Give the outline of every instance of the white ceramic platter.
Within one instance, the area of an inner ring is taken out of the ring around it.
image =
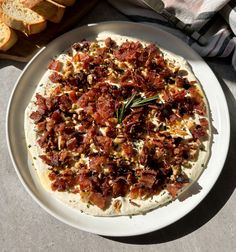
[[[52,42],[45,48],[42,49],[28,64],[17,81],[10,100],[8,108],[7,125],[7,134],[9,151],[17,173],[22,183],[33,198],[43,208],[52,215],[63,222],[82,230],[102,235],[111,236],[128,236],[142,234],[162,228],[176,221],[188,213],[200,203],[214,185],[223,167],[227,154],[229,143],[230,131],[229,114],[224,94],[218,81],[212,71],[199,55],[195,52],[187,45],[172,35],[152,26],[127,22],[104,22],[106,23],[94,24],[75,29],[63,35]],[[210,159],[206,168],[196,183],[182,196],[185,200],[178,199],[164,207],[159,208],[144,215],[133,216],[132,218],[127,216],[115,217],[97,217],[89,216],[73,209],[56,200],[40,186],[38,179],[32,166],[32,161],[28,158],[28,154],[24,134],[24,112],[39,81],[46,70],[47,66],[51,59],[69,47],[70,45],[83,39],[94,40],[100,32],[107,32],[131,37],[152,42],[157,42],[161,47],[184,57],[190,64],[195,74],[200,81],[202,85],[209,102],[214,128],[214,133]],[[198,193],[194,193],[198,188],[202,188]]]

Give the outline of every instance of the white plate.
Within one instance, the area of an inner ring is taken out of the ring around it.
[[[69,32],[56,39],[38,53],[28,64],[22,73],[17,82],[11,97],[8,109],[7,125],[8,147],[17,173],[23,185],[36,202],[53,216],[62,221],[72,226],[90,232],[110,236],[127,236],[143,234],[149,232],[162,228],[176,221],[188,213],[201,202],[210,190],[216,181],[223,167],[226,157],[229,144],[230,130],[229,115],[225,97],[220,85],[212,71],[199,55],[184,43],[172,35],[152,26],[127,22],[104,22],[106,23],[94,24],[82,27]],[[106,31],[145,40],[156,42],[164,48],[184,57],[191,65],[195,74],[200,81],[206,94],[210,106],[213,123],[215,130],[209,163],[197,183],[186,192],[185,196],[192,195],[191,197],[187,197],[184,201],[176,200],[164,207],[159,208],[144,215],[140,215],[129,218],[128,216],[116,217],[94,217],[83,214],[59,202],[50,196],[40,185],[29,160],[25,141],[23,125],[24,111],[40,79],[46,70],[49,60],[70,46],[72,43],[77,42],[84,38],[91,40],[95,39],[99,33]],[[197,193],[193,193],[200,188],[202,189]]]

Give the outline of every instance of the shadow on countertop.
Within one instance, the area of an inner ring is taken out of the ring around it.
[[[129,237],[104,237],[121,243],[138,244],[142,245],[145,244],[150,244],[165,243],[180,238],[193,232],[205,224],[209,221],[221,210],[228,200],[232,194],[236,186],[236,168],[235,170],[236,161],[236,102],[233,95],[227,86],[217,73],[215,73],[221,85],[226,97],[229,109],[231,124],[231,136],[229,149],[228,154],[223,170],[216,183],[210,192],[206,197],[197,207],[184,217],[178,221],[160,230],[152,232],[147,234]],[[227,80],[227,76],[225,76]]]

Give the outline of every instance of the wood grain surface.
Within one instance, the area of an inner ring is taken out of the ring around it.
[[[28,36],[20,31],[16,31],[18,36],[18,40],[16,44],[10,49],[6,52],[0,52],[0,59],[8,59],[23,62],[28,62],[32,57],[40,48],[44,46],[49,42],[67,31],[75,26],[79,20],[91,10],[96,4],[97,0],[78,0],[76,4],[71,7],[67,7],[64,16],[62,20],[59,24],[48,22],[46,30],[40,33]]]

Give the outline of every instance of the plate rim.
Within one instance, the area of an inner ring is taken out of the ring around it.
[[[200,204],[203,199],[204,199],[215,184],[218,178],[221,173],[224,166],[229,148],[230,140],[230,120],[229,111],[226,98],[222,88],[217,78],[214,73],[208,65],[201,56],[197,53],[188,45],[177,37],[164,30],[158,25],[155,27],[147,24],[125,21],[105,21],[107,22],[102,22],[84,25],[67,32],[50,42],[48,46],[53,44],[60,40],[69,33],[73,33],[80,29],[86,27],[95,26],[99,26],[109,24],[119,25],[121,24],[136,25],[142,27],[151,27],[157,31],[158,30],[171,36],[180,43],[185,46],[189,48],[197,58],[201,60],[201,63],[204,62],[208,68],[208,69],[214,76],[221,91],[221,95],[224,101],[224,108],[227,112],[225,116],[227,128],[226,130],[226,134],[224,156],[223,161],[221,169],[218,169],[218,173],[214,182],[206,191],[199,201],[197,201],[193,204],[192,208],[183,214],[178,218],[170,221],[164,225],[158,228],[155,227],[151,230],[145,230],[144,232],[136,231],[120,234],[110,234],[106,232],[93,232],[93,230],[86,229],[82,228],[77,225],[70,222],[55,213],[41,201],[37,195],[30,189],[23,177],[15,161],[12,151],[12,144],[10,139],[9,130],[10,113],[13,100],[18,86],[20,82],[26,71],[30,69],[31,64],[48,48],[44,47],[39,50],[27,64],[22,71],[15,84],[11,93],[8,104],[7,108],[6,119],[6,129],[7,145],[11,160],[18,177],[26,190],[30,195],[44,210],[57,219],[69,225],[79,229],[85,231],[97,234],[109,236],[115,236],[119,237],[124,236],[131,236],[143,234],[158,230],[167,226],[173,223],[182,218],[193,210],[196,206]],[[97,218],[103,218],[102,216]]]

